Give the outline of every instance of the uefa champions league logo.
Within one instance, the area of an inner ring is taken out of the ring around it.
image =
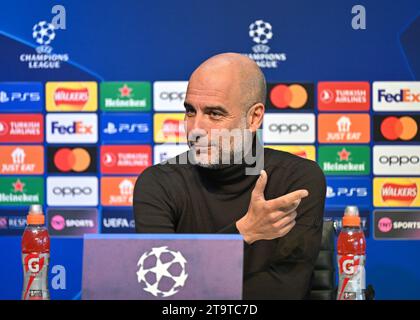
[[[51,53],[52,49],[52,48],[48,46],[55,38],[56,34],[54,25],[45,21],[41,21],[33,26],[33,31],[32,35],[36,42],[42,46],[37,47],[37,52],[40,53]]]
[[[245,55],[254,60],[258,64],[260,68],[277,68],[279,62],[286,61],[286,53],[270,53],[270,47],[266,44],[272,40],[274,35],[273,31],[273,27],[270,23],[260,19],[251,23],[248,28],[248,32],[249,36],[252,40],[256,44],[252,47],[253,53],[245,53]]]
[[[167,246],[152,248],[152,250],[145,252],[139,259],[137,265],[138,269],[137,273],[137,279],[143,290],[151,294],[156,297],[161,297],[165,298],[175,295],[184,286],[188,276],[186,272],[186,267],[187,261],[181,253],[182,252],[170,250]]]

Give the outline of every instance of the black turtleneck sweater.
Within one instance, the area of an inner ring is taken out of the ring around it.
[[[265,148],[264,153],[264,168],[269,176],[265,191],[265,199],[273,199],[299,189],[307,189],[310,195],[302,200],[297,210],[296,224],[286,236],[272,240],[259,240],[250,245],[245,242],[244,253],[244,274],[243,299],[305,299],[309,291],[314,264],[320,248],[326,187],[324,175],[317,163],[288,153]],[[134,191],[134,214],[137,232],[142,233],[238,233],[236,222],[247,213],[252,191],[259,176],[245,175],[245,165],[233,165],[220,169],[208,169],[190,164],[166,164],[150,166],[138,177]]]

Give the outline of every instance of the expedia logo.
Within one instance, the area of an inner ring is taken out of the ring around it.
[[[412,202],[417,196],[417,192],[418,192],[416,183],[408,184],[386,183],[382,186],[381,194],[383,201],[396,200],[394,201]]]
[[[86,88],[79,89],[57,88],[54,94],[54,101],[57,106],[65,104],[68,105],[72,105],[82,107],[88,102],[89,98],[89,90]]]

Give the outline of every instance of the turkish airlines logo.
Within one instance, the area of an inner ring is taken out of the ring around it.
[[[420,81],[414,81],[412,82],[373,82],[373,89],[374,97],[373,102],[373,109],[376,111],[420,111]]]
[[[39,143],[43,142],[44,138],[44,132],[43,134],[44,127],[43,114],[0,114],[0,143]]]
[[[313,108],[314,103],[313,102],[313,84],[300,84],[295,83],[291,84],[285,83],[279,84],[269,84],[268,87],[269,94],[268,107],[278,109],[285,109],[290,108],[296,110]]]
[[[370,103],[370,86],[368,82],[318,82],[318,106],[319,110],[328,111],[368,111]]]
[[[126,145],[122,146],[101,146],[101,172],[105,174],[139,174],[146,168],[152,164],[151,146],[147,145],[140,146],[134,145]]]
[[[69,206],[82,206],[80,205],[95,206],[98,204],[98,181],[96,177],[47,177],[47,204],[50,206],[58,205]]]

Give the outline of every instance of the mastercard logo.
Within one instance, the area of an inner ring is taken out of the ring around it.
[[[303,85],[297,84],[293,84],[289,85],[285,84],[279,84],[272,87],[270,92],[269,97],[272,104],[275,108],[282,109],[288,108],[297,109],[303,108],[308,102],[309,97],[307,89]]]
[[[82,148],[76,148],[72,149],[68,148],[62,148],[57,151],[54,156],[53,160],[55,165],[60,171],[65,172],[73,171],[77,172],[81,172],[86,171],[89,167],[92,160],[90,155],[88,151]]]
[[[407,141],[413,139],[417,135],[418,131],[418,126],[416,121],[412,118],[408,116],[398,117],[391,116],[384,119],[381,124],[380,129],[382,135],[387,139],[392,141],[399,139]]]

